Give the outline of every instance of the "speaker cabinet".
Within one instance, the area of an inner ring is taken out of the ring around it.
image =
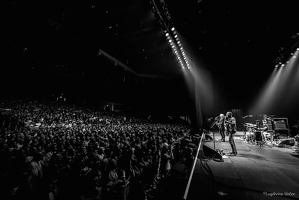
[[[289,137],[290,135],[290,131],[288,122],[288,118],[273,118],[274,128],[275,133],[279,133],[282,137],[283,135]]]

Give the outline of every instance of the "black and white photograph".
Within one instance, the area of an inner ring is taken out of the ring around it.
[[[203,199],[218,200],[280,200],[299,199],[299,11],[296,0],[273,1],[267,0],[108,0],[43,0],[9,0],[2,3],[2,66],[0,70],[0,167],[0,199],[9,200],[195,200]]]

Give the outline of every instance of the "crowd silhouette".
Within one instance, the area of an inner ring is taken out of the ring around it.
[[[190,141],[192,130],[190,126],[185,124],[153,122],[147,119],[124,114],[108,112],[101,110],[93,110],[72,105],[64,105],[58,102],[49,103],[25,100],[3,100],[0,105],[1,113],[0,129],[1,169],[1,196],[5,199],[19,200],[23,199],[40,200],[62,200],[66,199],[91,200],[107,199],[124,200],[155,199],[161,192],[161,185],[166,178],[171,175],[171,169],[174,164],[180,162],[188,162],[186,172],[192,161],[192,149],[188,148],[188,141]]]

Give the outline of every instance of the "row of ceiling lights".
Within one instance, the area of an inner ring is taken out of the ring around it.
[[[294,44],[291,47],[287,48],[281,47],[279,51],[280,54],[278,56],[274,61],[275,67],[281,67],[285,66],[285,60],[287,65],[289,62],[289,60],[286,61],[286,59],[292,58],[296,58],[295,52],[296,53],[298,51],[299,47],[299,32],[292,35],[291,40],[292,41],[288,42]]]
[[[296,52],[299,52],[299,48],[297,48],[296,51],[290,54],[291,56],[291,58],[296,58],[297,57],[296,54],[297,56]],[[276,69],[278,67],[282,67],[286,65],[281,61],[279,63],[275,65]],[[290,63],[289,62],[289,61],[290,60],[286,61],[286,64]]]
[[[152,5],[152,11],[160,24],[163,30],[168,41],[172,48],[172,49],[176,56],[183,70],[187,68],[190,69],[190,65],[187,58],[183,48],[180,40],[171,20],[171,18],[165,2],[163,0],[158,2],[158,4],[154,1],[156,0],[151,0],[150,2]]]
[[[165,32],[165,36],[167,37],[168,41],[170,44],[183,70],[184,68],[185,70],[185,65],[189,70],[190,68],[190,66],[187,58],[182,45],[180,41],[178,36],[174,27],[171,28],[171,33],[167,32],[167,30],[163,31]]]

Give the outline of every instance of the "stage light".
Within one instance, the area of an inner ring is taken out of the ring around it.
[[[150,2],[152,6],[152,11],[156,19],[161,26],[161,27],[165,34],[176,56],[183,57],[184,55],[184,58],[182,61],[182,65],[185,66],[187,65],[187,59],[185,58],[184,53],[180,47],[182,46],[175,28],[173,23],[171,19],[171,17],[166,5],[165,1],[160,0],[160,1],[151,0]],[[175,48],[178,47],[178,49]]]

